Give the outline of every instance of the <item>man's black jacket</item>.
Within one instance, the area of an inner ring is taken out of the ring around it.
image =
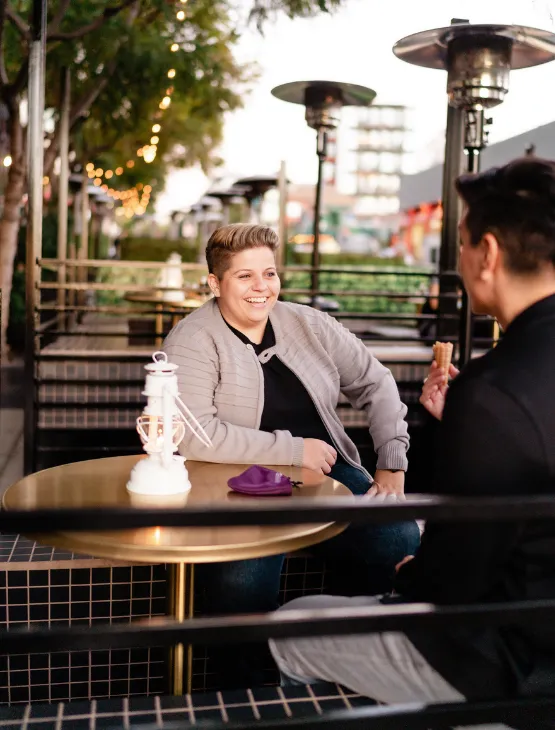
[[[438,495],[493,496],[555,494],[555,295],[532,305],[511,323],[497,348],[468,364],[450,387],[440,429],[430,491]],[[447,604],[555,598],[555,520],[513,523],[446,523],[428,524],[417,556],[399,571],[395,588],[405,599]],[[468,698],[555,693],[555,615],[551,623],[478,630],[455,628],[425,634],[409,633],[411,639],[435,669]]]

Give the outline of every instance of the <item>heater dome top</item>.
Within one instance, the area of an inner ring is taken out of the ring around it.
[[[448,46],[451,41],[465,37],[470,41],[474,36],[477,46],[487,46],[488,39],[504,38],[512,42],[511,59],[511,70],[536,66],[555,59],[555,34],[550,31],[522,26],[510,25],[456,23],[450,26],[421,32],[403,38],[394,45],[393,51],[396,56],[409,63],[425,67],[447,70]]]

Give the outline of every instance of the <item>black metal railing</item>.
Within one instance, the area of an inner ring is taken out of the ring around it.
[[[113,626],[20,629],[0,631],[0,651],[4,654],[150,646],[171,646],[177,643],[214,645],[306,636],[371,633],[381,631],[431,630],[459,625],[478,627],[527,624],[533,621],[552,622],[555,615],[555,599],[456,606],[438,606],[422,603],[371,606],[364,608],[290,611],[279,614],[239,616],[191,620],[182,624],[168,619]],[[387,504],[349,498],[296,500],[294,505],[278,500],[220,507],[202,506],[173,509],[146,510],[127,508],[112,509],[13,511],[0,513],[0,531],[40,533],[61,530],[102,530],[160,526],[226,526],[312,523],[333,520],[357,523],[371,522],[378,523],[418,518],[437,521],[483,522],[555,519],[555,497],[464,498],[440,498],[423,495],[405,503]],[[346,730],[373,728],[443,730],[456,726],[488,722],[504,722],[519,728],[551,727],[555,709],[555,696],[433,705],[414,705],[334,711],[297,720],[256,722],[256,727],[266,730],[288,727],[310,729],[337,727]],[[222,727],[220,722],[205,727]]]

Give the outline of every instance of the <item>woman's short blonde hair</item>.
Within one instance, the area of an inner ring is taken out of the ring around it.
[[[237,223],[224,226],[215,230],[209,238],[206,249],[206,257],[209,273],[213,274],[220,280],[228,269],[234,255],[245,250],[253,248],[266,247],[275,253],[279,246],[279,238],[275,231],[266,225]]]

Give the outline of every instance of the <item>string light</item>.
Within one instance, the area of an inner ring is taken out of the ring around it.
[[[109,196],[122,203],[122,207],[116,209],[116,214],[125,216],[130,219],[135,215],[142,215],[146,212],[153,186],[137,183],[136,188],[131,188],[125,191],[119,191],[104,182],[115,176],[121,176],[124,172],[124,167],[120,165],[113,170],[108,170],[104,172],[102,168],[95,168],[94,163],[90,162],[86,165],[86,171],[96,187],[102,186],[102,188]],[[145,163],[150,164],[156,158],[160,139],[158,135],[163,126],[157,122],[152,125],[152,135],[149,143],[137,149],[137,156],[143,159]],[[159,119],[171,104],[171,97],[175,88],[171,86],[165,90],[165,94],[159,103],[158,110],[152,115],[154,119]],[[187,18],[184,10],[178,10],[176,15],[177,21],[183,21]],[[175,67],[167,70],[167,78],[174,79],[177,73]],[[179,42],[173,42],[170,46],[170,52],[176,52],[180,50]],[[134,168],[136,162],[130,158],[124,165],[129,169]],[[12,164],[11,156],[6,156],[2,163],[7,167]],[[186,4],[188,0],[180,0],[182,5]],[[139,199],[139,193],[142,189],[142,193]]]
[[[48,185],[50,181],[50,178],[48,176],[44,176],[42,181],[43,185],[44,186]]]
[[[11,166],[12,162],[12,157],[9,155],[8,155],[4,157],[3,162],[4,167],[8,167]]]

